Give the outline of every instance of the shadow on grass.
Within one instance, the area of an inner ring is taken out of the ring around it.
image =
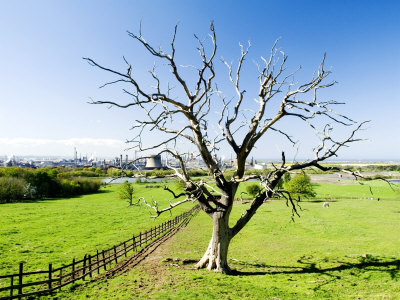
[[[301,199],[301,202],[319,203],[330,202],[338,202],[338,200],[333,199],[329,199],[329,198],[327,199]]]
[[[332,273],[337,272],[341,272],[347,270],[351,270],[357,273],[361,272],[374,271],[388,273],[392,279],[397,280],[400,276],[400,259],[375,256],[368,254],[358,257],[353,261],[349,262],[339,260],[331,261],[327,259],[315,259],[311,257],[302,257],[297,261],[301,266],[282,266],[259,264],[255,264],[238,261],[235,261],[234,265],[239,265],[259,269],[252,271],[243,271],[235,270],[232,275],[239,276],[268,275],[283,274],[322,274],[340,280],[341,276]],[[330,267],[318,267],[319,264],[327,264],[325,263],[336,264],[336,266]]]

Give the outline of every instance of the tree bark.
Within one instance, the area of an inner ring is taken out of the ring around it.
[[[227,274],[231,273],[231,269],[229,268],[227,260],[228,250],[229,244],[231,239],[230,235],[229,222],[229,215],[232,207],[229,207],[228,211],[222,212],[218,211],[213,214],[213,234],[207,249],[205,253],[199,262],[194,267],[198,269],[207,267],[207,270],[211,270],[222,273]]]

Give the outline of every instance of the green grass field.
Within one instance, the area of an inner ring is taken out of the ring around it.
[[[146,206],[136,207],[138,206],[128,207],[127,201],[118,198],[118,184],[106,188],[100,193],[65,199],[44,200],[22,203],[0,204],[0,266],[1,274],[17,273],[19,261],[25,262],[25,269],[34,270],[46,268],[51,261],[56,266],[71,262],[74,257],[81,259],[84,254],[111,247],[121,241],[126,240],[139,233],[159,224],[172,217],[168,214],[164,214],[158,218],[149,218],[149,212]],[[171,199],[171,195],[161,188],[145,188],[146,184],[136,185],[136,193],[147,198],[148,202],[153,198],[163,205],[167,205],[167,199]],[[172,212],[174,216],[188,210],[193,204],[188,202]]]
[[[400,197],[400,189],[398,184],[392,184],[393,190],[386,182],[380,181],[375,181],[361,182],[357,184],[355,181],[346,181],[345,184],[325,184],[321,183],[317,184],[314,184],[315,191],[317,192],[317,198],[323,197],[346,198],[373,198],[376,200],[377,198],[384,199],[395,199]]]
[[[244,298],[259,299],[327,299],[400,299],[400,198],[378,202],[369,200],[343,200],[331,203],[330,208],[322,208],[321,202],[303,202],[302,207],[301,218],[296,219],[296,223],[290,222],[290,212],[283,201],[275,200],[264,205],[249,224],[232,242],[229,255],[231,267],[240,272],[235,276],[227,276],[202,270],[198,271],[191,269],[192,265],[173,264],[162,262],[165,258],[176,258],[198,260],[202,255],[209,241],[211,229],[211,219],[203,213],[193,219],[187,227],[178,233],[168,245],[161,250],[161,255],[157,261],[159,268],[157,272],[146,266],[139,266],[120,276],[109,280],[92,283],[68,293],[59,294],[72,299],[84,299],[89,296],[101,299],[130,299],[134,298],[179,299],[195,298],[206,299],[240,299]],[[232,214],[236,219],[246,209],[247,205],[236,204]]]
[[[295,223],[290,222],[290,210],[282,200],[274,200],[263,205],[246,228],[235,237],[231,244],[229,256],[231,266],[239,272],[237,276],[229,276],[191,269],[192,264],[168,263],[161,262],[165,257],[198,260],[206,249],[211,233],[211,219],[202,212],[161,249],[161,256],[152,270],[140,265],[129,272],[110,280],[91,283],[54,295],[60,298],[71,299],[92,298],[109,299],[154,298],[159,299],[206,298],[236,299],[240,298],[267,299],[275,298],[288,299],[323,298],[400,299],[400,196],[385,184],[373,182],[373,193],[381,195],[381,201],[344,199],[332,202],[330,208],[322,208],[322,203],[314,201],[301,202],[301,218],[296,218]],[[149,218],[148,211],[143,207],[127,207],[127,202],[117,198],[117,186],[111,186],[101,193],[74,198],[0,205],[0,266],[1,274],[16,272],[19,261],[30,262],[25,266],[31,270],[41,269],[51,262],[56,265],[70,262],[73,257],[80,257],[93,250],[106,248],[170,218],[169,214],[165,214],[155,220]],[[331,194],[337,197],[370,197],[369,187],[357,185],[335,185],[320,184],[315,187],[319,194]],[[138,194],[166,203],[170,195],[160,188],[152,189],[140,185],[137,189]],[[238,218],[248,205],[237,203],[232,213],[233,219]],[[174,211],[174,216],[190,208],[192,204],[188,203]]]

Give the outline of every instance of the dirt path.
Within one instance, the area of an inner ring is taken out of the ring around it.
[[[95,281],[103,280],[104,278],[109,279],[115,277],[130,271],[133,268],[139,265],[144,269],[149,276],[155,276],[158,278],[165,278],[164,274],[167,270],[167,266],[176,263],[176,259],[167,258],[165,259],[163,255],[163,249],[166,249],[173,242],[174,238],[173,238],[176,233],[187,225],[194,216],[194,214],[186,219],[180,224],[156,240],[152,242],[142,249],[133,255],[122,261],[109,270],[104,274],[96,278]],[[171,264],[165,264],[161,263],[163,260]],[[189,261],[184,261],[184,263],[189,263]]]

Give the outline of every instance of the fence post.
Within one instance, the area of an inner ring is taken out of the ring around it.
[[[139,238],[139,245],[141,248],[142,242],[142,234],[140,231]]]
[[[132,249],[134,253],[136,250],[136,248],[137,244],[136,246],[135,236],[133,234],[132,242],[133,244]]]
[[[100,274],[100,266],[99,253],[98,249],[96,249],[96,253],[97,267],[98,274]]]
[[[114,257],[116,264],[117,262],[117,257],[116,246],[114,246]]]
[[[106,267],[105,254],[103,249],[102,251],[103,265],[105,271],[106,271]]]
[[[10,297],[11,299],[13,295],[13,291],[14,279],[13,281],[14,276],[11,276],[11,280],[10,291]]]
[[[60,271],[59,280],[59,285],[61,291],[62,279],[62,270],[63,270],[61,267]]]
[[[86,255],[85,253],[83,261],[82,276],[83,276],[82,279],[85,280],[85,277],[86,273],[85,275],[86,269]]]
[[[22,295],[22,291],[23,277],[23,262],[20,262],[19,269],[19,281],[18,294],[21,295]],[[18,298],[21,299],[21,297]]]
[[[48,283],[48,287],[51,292],[52,288],[52,265],[50,262],[49,266]]]
[[[126,244],[125,240],[123,244],[124,246],[124,252],[126,258],[127,256]]]
[[[72,265],[72,278],[74,281],[75,277],[75,258],[73,258]]]
[[[90,278],[92,278],[92,273],[91,269],[92,270],[91,260],[91,256],[89,253],[88,258],[88,269]]]

